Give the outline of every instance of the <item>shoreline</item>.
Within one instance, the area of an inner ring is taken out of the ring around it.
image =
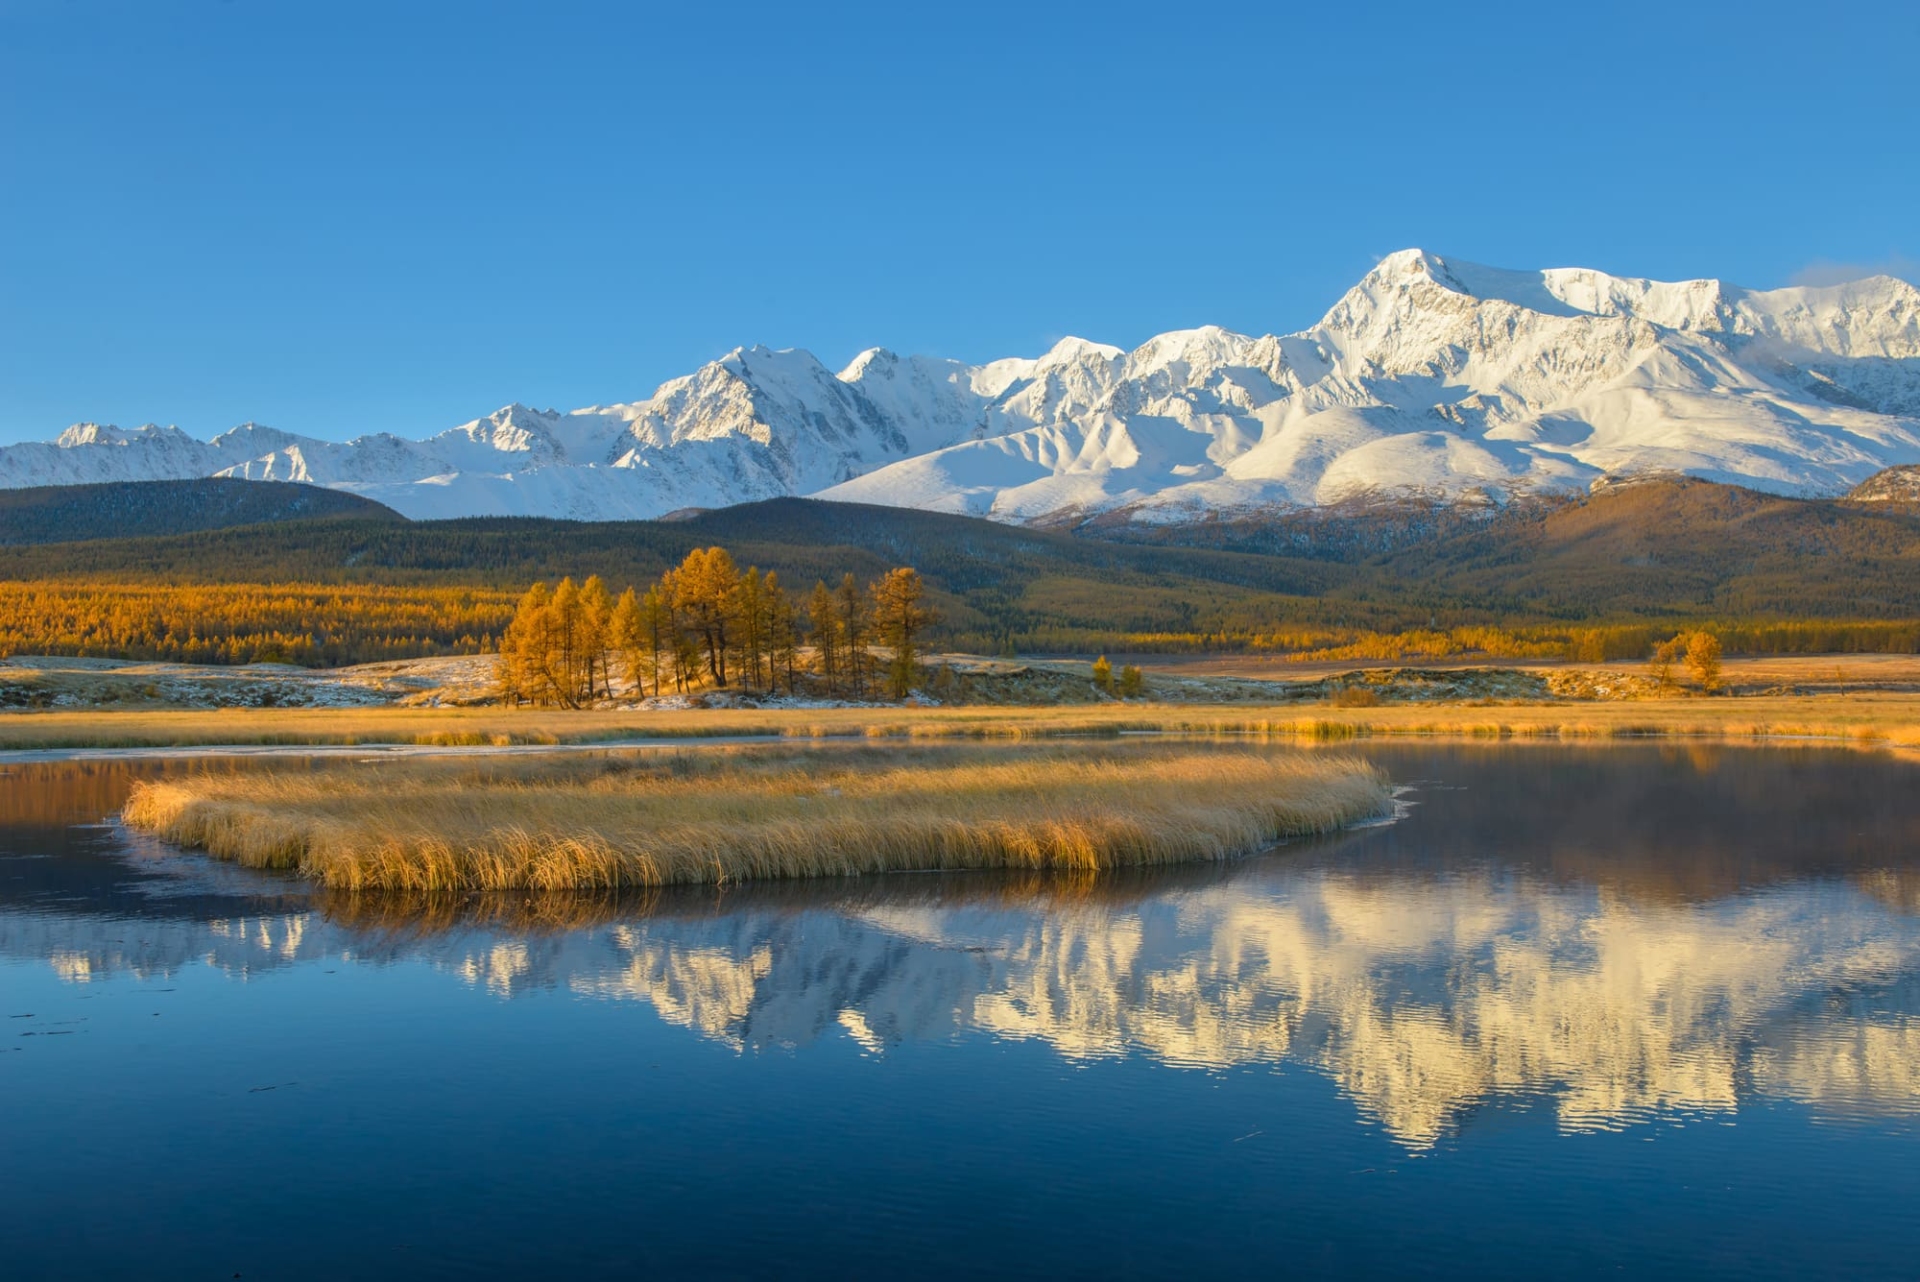
[[[1268,706],[1134,702],[1062,707],[899,707],[566,712],[487,708],[270,709],[144,712],[89,710],[0,714],[0,763],[136,756],[390,755],[395,756],[519,755],[558,750],[671,748],[703,743],[846,741],[1058,741],[1166,737],[1213,737],[1326,742],[1416,738],[1489,741],[1831,743],[1855,748],[1920,749],[1920,693],[1871,693],[1503,703],[1401,702],[1361,708],[1324,704]]]
[[[1547,746],[1648,746],[1667,743],[1761,748],[1822,747],[1853,751],[1920,752],[1920,742],[1842,733],[1796,732],[1732,733],[1698,729],[1589,732],[1570,727],[1452,729],[1367,727],[1327,721],[1317,730],[1218,730],[1128,729],[1110,733],[1060,734],[1027,737],[914,734],[875,736],[849,732],[818,735],[753,734],[575,740],[551,743],[461,745],[399,742],[226,743],[64,747],[0,750],[0,767],[69,762],[322,759],[487,759],[601,752],[677,751],[758,746],[851,746],[876,743],[927,747],[964,742],[1009,744],[1043,742],[1067,746],[1131,741],[1196,742],[1230,740],[1315,747],[1367,742]]]

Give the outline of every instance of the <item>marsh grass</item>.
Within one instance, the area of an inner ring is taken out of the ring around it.
[[[1124,910],[1153,895],[1214,887],[1239,874],[1238,862],[1222,861],[1093,870],[1006,869],[922,873],[914,876],[807,879],[608,889],[479,891],[319,890],[312,903],[329,922],[363,934],[399,941],[474,930],[496,930],[518,935],[558,934],[650,919],[708,920],[739,911],[786,913],[825,909],[851,915],[875,911],[1104,906]]]
[[[1319,741],[1392,736],[1590,740],[1653,738],[1746,740],[1811,737],[1856,745],[1920,748],[1920,693],[1874,692],[1607,701],[1400,703],[1369,707],[1134,704],[1063,708],[1000,707],[982,708],[711,709],[680,712],[541,712],[488,709],[266,709],[156,712],[66,711],[0,714],[0,750],[275,745],[410,745],[445,748],[589,744],[637,738],[688,739],[758,736],[810,739],[1038,741],[1154,733]]]
[[[1375,768],[1351,759],[1189,744],[1082,746],[1068,749],[934,747],[905,754],[881,750],[725,749],[642,758],[384,762],[356,769],[206,773],[138,785],[123,811],[129,825],[244,866],[295,870],[331,890],[471,891],[611,889],[917,870],[990,869],[1085,871],[1232,858],[1292,836],[1329,831],[1389,808],[1388,788]]]

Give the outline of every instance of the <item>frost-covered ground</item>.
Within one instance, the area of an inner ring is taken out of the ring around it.
[[[225,666],[135,662],[100,659],[24,656],[0,663],[0,709],[290,707],[339,708],[409,705],[442,706],[485,700],[494,683],[492,657],[476,656],[406,660],[327,670],[272,664]]]
[[[492,703],[497,689],[491,655],[403,660],[321,671],[269,664],[227,667],[24,656],[0,663],[0,712],[61,709],[455,707]],[[1584,701],[1647,698],[1661,693],[1644,664],[1533,664],[1518,666],[1458,661],[1426,666],[1293,665],[1268,655],[1146,657],[1147,699],[1160,704],[1239,705]],[[1076,707],[1114,702],[1093,682],[1090,662],[1071,659],[999,659],[965,655],[933,655],[906,706]],[[1730,659],[1724,674],[1735,695],[1920,691],[1920,657],[1899,654]],[[599,708],[665,712],[743,708],[797,710],[876,706],[875,700],[711,689],[640,699],[617,683],[615,697],[600,701]]]

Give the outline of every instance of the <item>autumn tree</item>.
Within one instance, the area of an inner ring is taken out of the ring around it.
[[[769,668],[769,690],[783,684],[786,692],[790,694],[795,690],[800,635],[796,607],[780,583],[776,573],[769,571],[763,583],[766,616],[766,631]]]
[[[750,567],[735,587],[733,615],[737,623],[736,634],[739,644],[741,661],[739,666],[742,684],[750,688],[763,687],[762,672],[766,638],[766,604],[763,578],[757,567]]]
[[[815,649],[821,676],[829,695],[837,693],[837,660],[839,652],[834,595],[823,581],[816,581],[808,604],[808,635]]]
[[[1686,650],[1686,662],[1689,672],[1702,689],[1711,692],[1718,690],[1721,684],[1722,658],[1722,645],[1718,638],[1710,632],[1696,631],[1688,640]]]
[[[923,604],[924,588],[917,571],[903,567],[890,570],[870,586],[874,629],[882,643],[891,647],[893,655],[889,668],[888,688],[894,698],[903,698],[911,689],[916,672],[916,637],[930,616]]]
[[[838,638],[845,660],[847,689],[857,698],[864,696],[866,687],[866,670],[870,661],[868,653],[870,619],[867,601],[851,572],[845,574],[834,594],[834,614]]]
[[[1117,684],[1117,692],[1122,699],[1140,698],[1146,693],[1143,672],[1137,665],[1123,665],[1120,671]]]
[[[630,586],[619,597],[613,609],[610,624],[612,645],[620,654],[622,663],[633,686],[633,693],[636,698],[644,698],[650,688],[645,678],[647,649],[647,635],[644,608],[636,591]],[[657,692],[657,674],[652,688]]]
[[[545,632],[548,646],[543,665],[552,702],[564,707],[577,707],[581,611],[581,599],[579,587],[569,575],[557,583],[547,607],[548,620]]]
[[[590,704],[602,693],[611,696],[611,663],[613,602],[601,578],[594,574],[580,586],[579,599],[578,645],[579,663],[576,702]]]
[[[649,658],[652,688],[656,696],[661,693],[661,655],[668,643],[669,636],[676,632],[670,601],[671,592],[662,583],[650,588],[641,600],[642,629]]]
[[[1675,665],[1685,652],[1689,634],[1679,633],[1654,647],[1650,664],[1653,676],[1662,691],[1671,690],[1675,685]]]
[[[531,585],[521,599],[513,617],[501,635],[499,664],[503,702],[514,704],[526,701],[545,706],[552,698],[547,668],[548,640],[546,633],[551,592],[543,580]]]
[[[725,549],[716,547],[691,551],[675,573],[675,602],[704,649],[709,676],[719,685],[726,686],[728,679],[729,629],[733,622],[737,588],[741,577],[731,556]]]
[[[1092,667],[1092,677],[1094,685],[1103,693],[1112,694],[1114,685],[1113,670],[1110,662],[1105,655],[1101,655],[1095,661]]]

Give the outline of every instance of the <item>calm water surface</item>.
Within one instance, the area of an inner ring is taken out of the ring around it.
[[[1086,880],[921,876],[606,900],[353,901],[180,854],[103,823],[139,775],[230,765],[97,762],[0,766],[0,1257],[7,1277],[308,1278],[391,1275],[1270,1275],[1915,1277],[1920,1263],[1920,768],[1891,759],[1817,751],[1421,747],[1370,750],[1415,802],[1403,821],[1228,866]]]

